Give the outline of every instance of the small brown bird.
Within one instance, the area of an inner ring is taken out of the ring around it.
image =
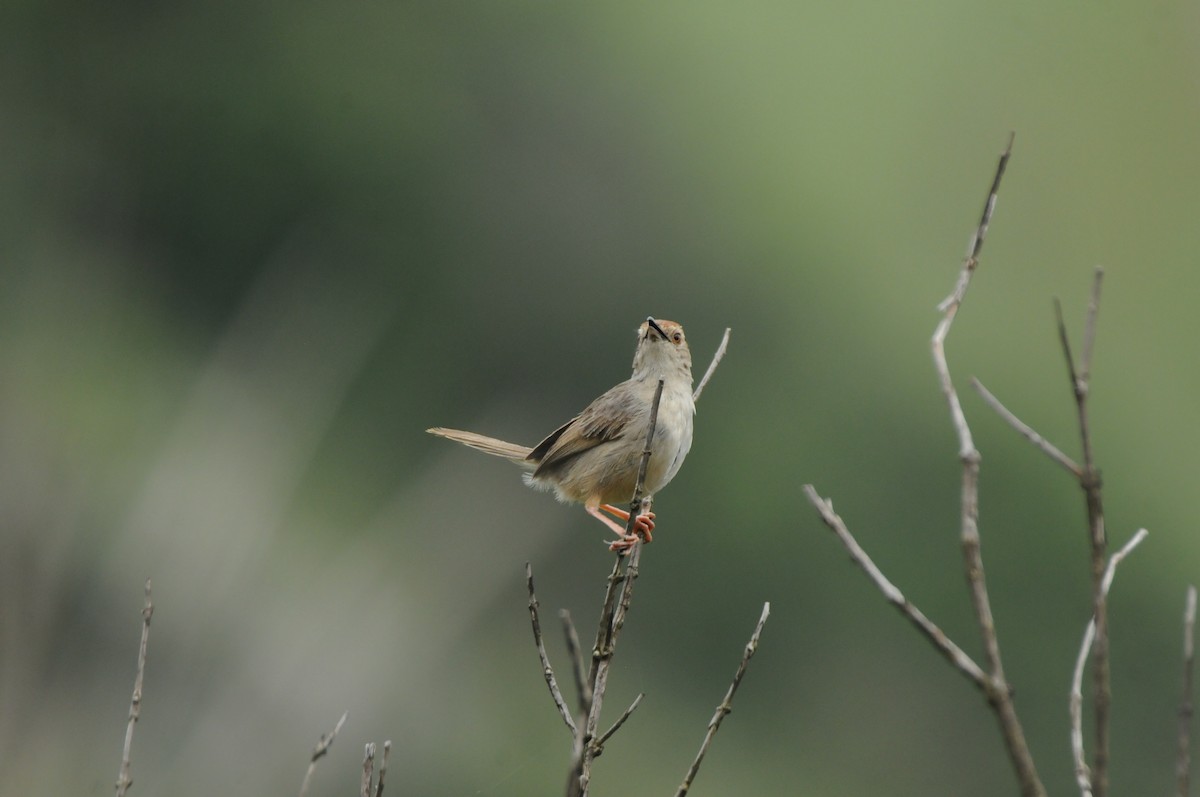
[[[639,327],[632,376],[601,395],[587,407],[532,448],[465,431],[435,427],[426,431],[511,461],[527,469],[526,483],[541,490],[554,490],[559,501],[583,503],[585,510],[620,536],[610,547],[614,551],[628,550],[640,536],[650,543],[654,514],[649,512],[635,518],[634,535],[625,536],[625,528],[603,513],[628,521],[629,513],[615,505],[632,499],[648,427],[651,407],[659,379],[664,382],[644,485],[645,497],[650,498],[674,478],[692,445],[694,408],[691,357],[682,326],[675,322],[648,317]]]

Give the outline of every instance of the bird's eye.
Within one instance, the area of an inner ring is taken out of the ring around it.
[[[681,342],[682,338],[682,333],[677,331],[672,334],[672,340],[677,343]]]

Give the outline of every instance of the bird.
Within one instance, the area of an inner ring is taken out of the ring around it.
[[[619,538],[609,544],[610,550],[625,554],[639,538],[651,543],[655,517],[652,511],[636,516],[632,535],[612,518],[628,522],[630,513],[615,505],[632,499],[647,435],[653,399],[660,379],[663,385],[644,483],[645,499],[650,499],[676,476],[692,445],[695,408],[690,350],[681,324],[649,316],[639,326],[631,377],[611,388],[532,448],[471,432],[440,427],[428,428],[427,432],[513,462],[525,469],[524,482],[537,489],[554,492],[561,502],[582,504],[587,513],[608,526]]]

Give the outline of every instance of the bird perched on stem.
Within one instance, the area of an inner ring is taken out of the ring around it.
[[[503,457],[526,469],[525,481],[536,489],[553,490],[560,501],[582,503],[586,511],[612,529],[620,537],[609,546],[612,551],[627,551],[639,537],[651,542],[655,515],[650,511],[635,518],[634,533],[630,535],[611,516],[628,521],[629,513],[615,505],[632,499],[650,418],[651,406],[659,379],[664,382],[644,485],[647,500],[664,487],[677,473],[692,444],[694,408],[691,357],[682,326],[676,322],[649,317],[639,326],[632,376],[601,395],[578,414],[531,448],[466,431],[437,427],[426,430],[491,455]]]

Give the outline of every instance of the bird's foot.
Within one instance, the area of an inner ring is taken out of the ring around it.
[[[633,546],[642,539],[638,535],[634,534],[624,535],[619,539],[609,543],[609,550],[617,553],[622,556],[628,555]]]
[[[655,514],[650,512],[640,514],[634,518],[633,534],[641,538],[647,543],[652,542],[652,532],[655,527]],[[609,504],[602,504],[600,509],[628,523],[630,516],[629,512]],[[623,530],[621,536],[625,536]]]

